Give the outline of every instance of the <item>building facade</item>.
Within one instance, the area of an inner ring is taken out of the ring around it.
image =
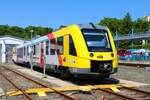
[[[146,16],[144,16],[144,19],[148,22],[150,22],[150,14]]]
[[[20,38],[19,38],[12,36],[0,36],[0,63],[12,63],[13,50],[13,46],[14,47],[18,45],[23,44],[25,41],[26,43],[26,41]]]

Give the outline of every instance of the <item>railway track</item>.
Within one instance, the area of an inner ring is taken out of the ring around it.
[[[86,100],[90,99],[91,100],[116,100],[114,99],[121,100],[150,100],[150,93],[148,92],[136,89],[123,86],[120,86],[119,91],[117,92],[112,91],[112,90],[107,88],[107,89],[102,88],[92,89],[91,91],[85,92],[81,92],[77,90],[76,90],[73,92],[68,91],[65,92],[57,91],[57,89],[49,87],[49,86],[41,84],[41,83],[36,81],[32,79],[27,77],[28,76],[23,75],[19,72],[3,66],[4,67],[0,67],[0,72],[1,76],[5,77],[6,80],[18,90],[21,91],[24,96],[25,97],[30,100],[34,99],[35,100],[36,100],[32,94],[27,94],[25,90],[28,88],[38,88],[36,87],[43,88],[49,88],[53,90],[54,92],[55,93],[61,95],[58,97],[57,95],[56,98],[62,99],[62,96],[64,99],[73,100],[75,99],[80,100],[84,99]],[[23,87],[23,88],[17,85],[12,78],[10,80],[10,75],[9,77],[8,73],[12,76],[10,73],[15,73],[14,75],[17,75],[13,78],[17,78],[16,76],[22,77],[22,80],[29,80],[27,81],[28,82],[22,81],[26,83],[23,84],[25,84],[30,81],[34,86]],[[95,85],[89,85],[88,83],[89,86],[97,86]],[[86,83],[81,84],[83,85],[83,84],[87,85]],[[56,94],[50,93],[54,95]],[[55,98],[50,98],[53,99]],[[5,69],[5,73],[4,71]]]
[[[98,90],[103,91],[110,94],[111,96],[112,94],[115,95],[116,97],[120,97],[116,99],[120,99],[119,98],[122,100],[122,99],[129,100],[150,100],[150,92],[148,92],[140,90],[127,87],[123,87],[121,88],[120,88],[119,92],[114,92],[108,89],[100,89]],[[103,98],[105,98],[105,95],[103,95]],[[113,98],[114,100],[114,97]]]
[[[12,89],[13,91],[14,89],[17,90],[21,91],[24,96],[27,100],[28,99],[29,100],[35,100],[35,97],[37,96],[34,96],[27,94],[24,90],[31,88],[48,88],[54,91],[54,93],[55,93],[60,96],[62,96],[58,98],[63,98],[69,100],[74,100],[74,98],[65,94],[65,93],[58,91],[53,88],[43,84],[37,81],[33,80],[33,79],[26,76],[14,70],[4,66],[1,66],[0,69],[0,74],[3,78],[9,82],[10,83],[7,83],[9,87],[10,90],[12,87],[13,85],[13,89]]]

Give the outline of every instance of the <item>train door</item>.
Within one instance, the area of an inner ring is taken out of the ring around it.
[[[63,48],[64,46],[63,51],[64,49],[63,55],[64,55],[62,59],[63,63],[64,66],[68,66],[69,62],[68,64],[69,54],[69,44],[68,46],[69,42],[69,35],[65,35],[67,36],[64,36],[64,44]]]
[[[50,40],[46,40],[45,43],[45,63],[47,64],[51,64],[50,61]]]
[[[16,47],[13,47],[13,57],[12,58],[15,63],[17,60],[17,53],[16,55],[17,51],[16,53]]]
[[[58,37],[57,40],[57,45],[56,49],[58,57],[59,65],[62,65],[63,61],[62,63],[62,56],[64,53],[64,37],[62,36],[63,37]]]
[[[42,67],[43,69],[45,62],[44,59],[45,61],[44,57],[45,59],[44,54],[44,42],[41,42],[40,45],[40,67]]]
[[[70,67],[76,66],[75,65],[75,58],[77,55],[74,43],[73,39],[71,35],[69,35],[69,48],[68,49],[69,53],[68,51],[69,61],[68,59],[69,63],[68,61]]]
[[[2,63],[2,44],[0,44],[0,63]]]

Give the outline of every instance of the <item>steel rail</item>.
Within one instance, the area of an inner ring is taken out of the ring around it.
[[[150,92],[137,89],[124,86],[121,88],[123,88],[131,90],[142,93],[143,94],[148,94],[150,97]]]
[[[33,100],[32,99],[26,92],[25,94],[25,91],[18,87],[16,86],[18,85],[16,85],[9,79],[2,73],[0,72],[1,75],[10,83],[16,88],[22,92],[24,96],[25,95],[29,100]]]
[[[103,91],[107,93],[115,95],[129,100],[138,100],[133,98],[132,98],[125,95],[124,95],[117,93],[104,89],[97,89]]]
[[[51,87],[45,85],[41,83],[30,78],[20,73],[15,71],[15,70],[11,68],[11,69],[5,66],[2,67],[17,74],[35,83],[42,86],[43,87],[48,88],[61,95],[64,96],[64,97],[69,99],[70,100],[76,100],[74,98],[63,93]]]

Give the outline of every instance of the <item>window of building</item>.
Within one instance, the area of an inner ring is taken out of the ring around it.
[[[60,38],[57,38],[58,52],[59,54],[63,54],[64,49],[63,51],[64,48],[63,47],[64,38],[62,37],[58,37]]]
[[[50,40],[50,55],[55,55],[55,46],[56,42],[55,39],[51,39],[53,40]]]
[[[69,36],[69,54],[72,55],[77,56],[76,51],[73,40],[70,34]]]
[[[46,55],[49,55],[49,40],[47,40],[46,43]]]

